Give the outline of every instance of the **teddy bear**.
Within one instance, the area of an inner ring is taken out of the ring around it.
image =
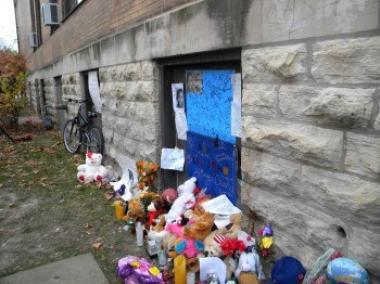
[[[165,217],[167,222],[169,223],[175,220],[181,216],[185,211],[191,208],[195,205],[195,197],[193,192],[196,187],[196,178],[193,177],[186,181],[181,185],[178,188],[178,198],[173,202],[172,206],[169,211],[166,215]]]
[[[177,223],[169,223],[171,224],[167,224],[165,230],[169,233],[175,236],[176,238],[175,250],[177,254],[181,254],[185,256],[187,258],[193,258],[197,256],[199,252],[202,252],[204,248],[203,242],[202,242],[198,240],[191,239],[186,237],[184,233],[184,227]]]
[[[184,232],[186,237],[198,240],[202,240],[202,241],[209,235],[214,224],[214,218],[213,214],[212,214],[205,212],[203,214],[199,215],[195,215],[195,212],[191,219],[185,227]]]
[[[258,277],[259,280],[263,280],[265,278],[260,261],[260,258],[258,254],[254,248],[251,248],[250,251],[242,253],[239,258],[238,267],[235,272],[235,277],[238,278],[242,272],[247,273],[255,273]]]
[[[102,166],[101,163],[102,159],[102,155],[98,153],[87,152],[86,155],[86,159],[85,164],[82,164],[77,167],[78,172],[77,175],[77,179],[81,182],[85,183],[89,183],[95,181],[103,181],[103,180],[107,175],[107,171],[106,167]]]
[[[133,221],[145,221],[147,208],[151,201],[159,197],[159,195],[158,194],[153,192],[143,191],[137,196],[136,197],[129,201],[127,214],[123,217],[123,220],[128,221],[132,220]]]
[[[204,240],[205,252],[207,256],[213,256],[218,257],[222,256],[223,252],[221,245],[224,240],[229,239],[237,239],[238,234],[241,228],[241,215],[240,213],[234,214],[229,217],[231,223],[225,227],[219,229],[211,232]]]
[[[147,223],[149,226],[152,225],[154,219],[155,219],[163,213],[165,205],[165,203],[164,199],[160,196],[151,201],[147,208],[148,214],[148,219]]]

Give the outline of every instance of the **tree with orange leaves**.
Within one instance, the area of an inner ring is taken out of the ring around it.
[[[0,52],[0,112],[1,116],[9,116],[11,120],[17,119],[20,110],[25,107],[26,103],[26,96],[25,92],[26,86],[26,63],[24,57],[16,52],[8,49],[2,49]]]

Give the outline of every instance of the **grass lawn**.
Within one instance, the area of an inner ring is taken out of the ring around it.
[[[4,136],[0,136],[0,277],[69,257],[89,252],[93,253],[104,273],[111,283],[120,283],[115,274],[115,266],[117,259],[129,254],[144,256],[145,252],[136,246],[135,238],[121,228],[124,224],[115,220],[111,203],[104,198],[104,190],[94,187],[81,186],[76,180],[76,166],[84,161],[78,156],[72,156],[65,151],[60,134],[54,131],[33,130],[33,139],[27,142],[9,143]],[[91,246],[98,240],[104,245],[98,250]]]

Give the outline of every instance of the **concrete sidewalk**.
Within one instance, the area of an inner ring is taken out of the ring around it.
[[[108,284],[108,282],[91,253],[82,255],[66,259],[42,266],[32,269],[20,272],[0,279],[0,284],[19,284],[23,283],[34,284],[44,284],[46,283],[59,284],[63,283],[68,284]]]

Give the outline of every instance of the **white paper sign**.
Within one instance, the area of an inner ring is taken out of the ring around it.
[[[177,134],[178,139],[182,140],[186,140],[187,139],[187,135],[186,133],[188,129],[187,125],[187,121],[184,106],[184,87],[183,83],[174,83],[170,86],[172,86],[172,93],[173,109],[175,113],[175,119]]]
[[[101,113],[102,102],[101,99],[100,94],[99,83],[97,73],[97,71],[92,71],[88,73],[88,86],[90,95],[95,108],[96,112]]]
[[[175,148],[164,148],[162,149],[161,160],[161,168],[164,169],[174,170],[179,171],[183,171],[185,159],[184,155],[184,151],[183,149]]]
[[[236,73],[231,76],[232,85],[233,89],[233,100],[231,106],[231,135],[239,137],[241,137],[242,132],[241,111],[241,79],[241,75],[240,73]]]

